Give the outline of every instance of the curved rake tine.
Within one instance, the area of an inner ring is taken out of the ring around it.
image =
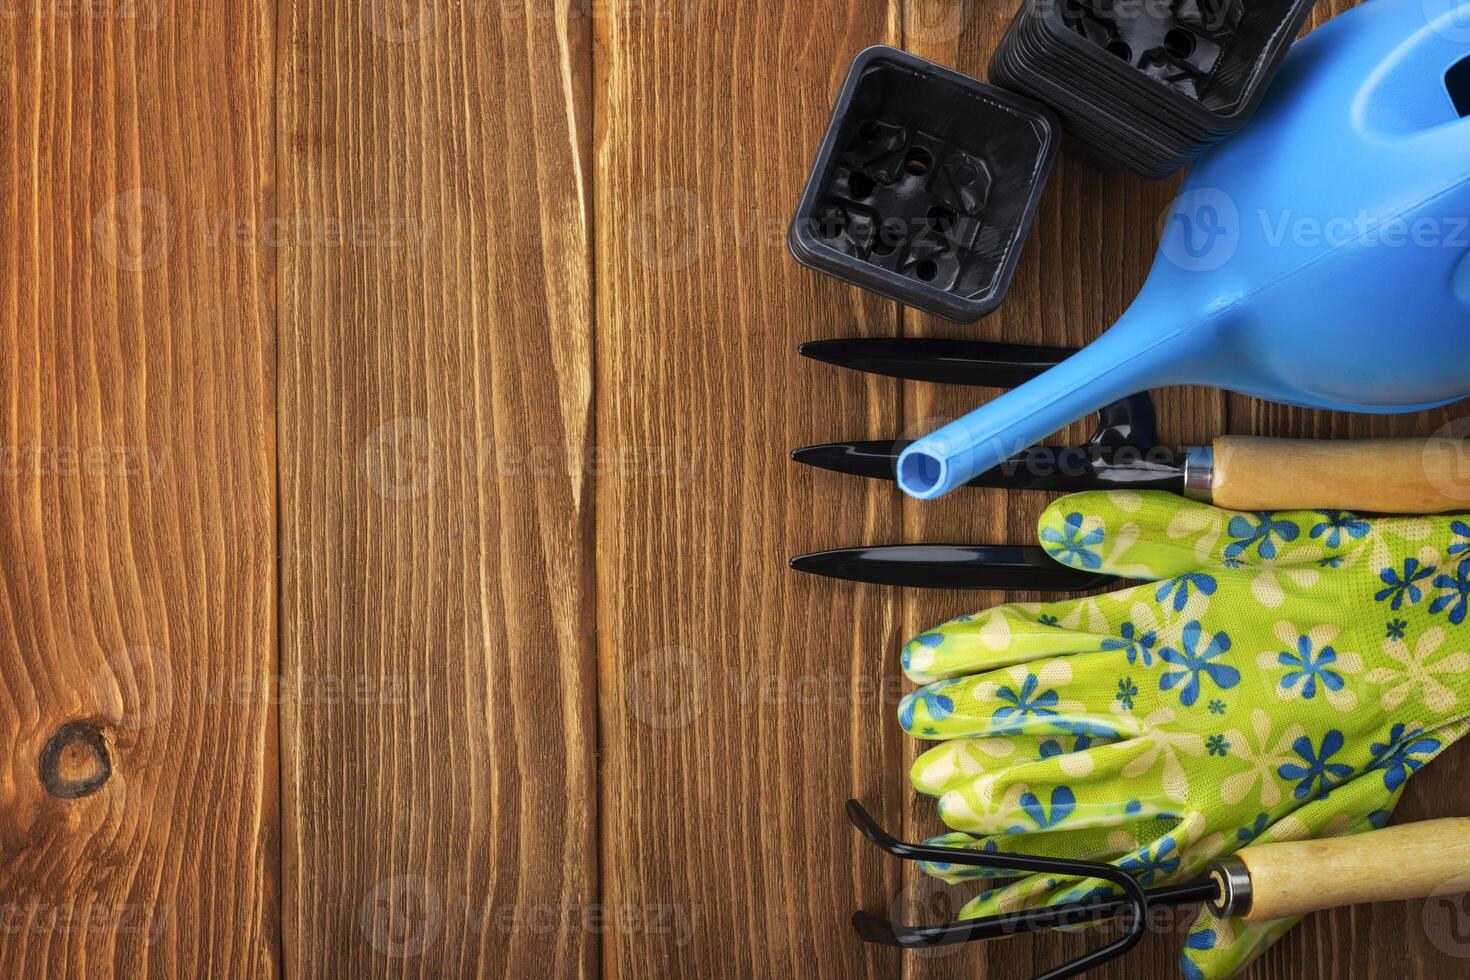
[[[1125,954],[1142,941],[1151,898],[1129,874],[1111,864],[1029,856],[902,842],[886,832],[856,800],[849,800],[845,806],[849,819],[869,841],[891,855],[906,860],[1068,876],[1107,881],[1120,887],[1124,897],[937,926],[920,927],[897,924],[865,912],[854,913],[853,926],[864,941],[911,948],[958,944],[1041,929],[1092,922],[1129,914],[1129,931],[1119,939],[1041,975],[1035,980],[1065,980]]]

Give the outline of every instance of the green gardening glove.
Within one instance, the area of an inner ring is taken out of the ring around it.
[[[1151,886],[1196,876],[1208,862],[1270,832],[1315,835],[1362,829],[1389,812],[1405,779],[1459,735],[1470,708],[1470,625],[1470,527],[1453,517],[1366,521],[1341,512],[1238,515],[1165,494],[1117,492],[1076,495],[1056,502],[1041,519],[1041,539],[1049,554],[1067,564],[1151,582],[1113,595],[1047,605],[1013,604],[950,623],[909,643],[903,660],[910,677],[929,686],[905,699],[899,715],[912,735],[945,742],[915,764],[915,785],[937,796],[945,823],[995,848],[1007,835],[1026,834],[1015,850],[1113,859]],[[1259,928],[1224,922],[1191,938],[1189,966],[1200,976],[1225,976],[1265,946]],[[1101,885],[1032,876],[986,894],[965,911],[973,915],[1079,897]]]

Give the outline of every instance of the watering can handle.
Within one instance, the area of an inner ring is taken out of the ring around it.
[[[1213,874],[1222,892],[1215,909],[1254,923],[1297,917],[1307,913],[1358,904],[1426,898],[1470,891],[1470,818],[1449,818],[1422,822],[1336,838],[1269,844],[1246,848],[1218,864]]]

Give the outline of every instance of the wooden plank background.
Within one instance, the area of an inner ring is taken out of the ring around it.
[[[1081,345],[1119,314],[1142,282],[1174,183],[1146,184],[1068,154],[1060,161],[1006,305],[982,324],[956,327],[802,270],[786,252],[784,231],[848,62],[865,45],[889,42],[980,77],[1018,1],[934,0],[733,4],[704,0],[249,0],[202,12],[132,0],[85,6],[29,0],[0,10],[3,237],[0,241],[0,734],[0,972],[7,976],[1026,977],[1082,950],[1083,939],[1047,936],[920,955],[861,945],[847,925],[851,909],[942,919],[964,899],[877,855],[842,819],[849,795],[911,838],[939,829],[931,806],[906,785],[915,748],[897,729],[903,638],[999,596],[903,594],[796,577],[785,558],[820,547],[900,540],[1026,541],[1045,498],[981,491],[922,506],[881,485],[795,468],[788,450],[814,441],[916,434],[970,407],[973,393],[866,378],[801,360],[800,340],[902,334]],[[1461,976],[1470,935],[1408,903],[1314,916],[1266,958],[1257,977]],[[1287,435],[1429,435],[1461,410],[1376,420],[1284,409],[1214,392],[1159,392],[1165,441],[1186,444],[1226,431]],[[1402,818],[1470,814],[1463,750],[1414,779]],[[1177,931],[1098,974],[1121,978],[1174,976]]]
[[[279,924],[279,848],[276,722],[270,690],[275,667],[274,308],[269,251],[256,235],[270,217],[274,152],[272,7],[243,1],[178,10],[162,23],[140,8],[127,18],[8,6],[0,20],[5,82],[0,109],[0,178],[4,209],[0,267],[0,693],[0,974],[7,976],[273,974]],[[61,750],[59,767],[43,773],[46,747]]]

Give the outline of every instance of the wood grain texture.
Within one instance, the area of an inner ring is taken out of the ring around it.
[[[598,972],[595,763],[597,745],[591,590],[592,295],[590,253],[591,24],[574,4],[300,3],[283,4],[280,86],[281,215],[290,235],[281,252],[282,664],[292,695],[282,700],[286,971],[297,976],[592,976]]]
[[[609,930],[604,939],[605,974],[610,977],[897,976],[897,953],[859,943],[848,922],[855,904],[886,912],[899,890],[898,871],[858,837],[841,813],[844,798],[859,796],[890,826],[897,826],[900,798],[890,777],[901,765],[896,727],[896,598],[889,592],[804,579],[785,568],[789,556],[824,545],[894,538],[899,505],[889,489],[803,470],[786,459],[792,447],[824,438],[893,432],[898,423],[896,386],[802,361],[794,347],[803,339],[895,332],[895,306],[799,268],[786,250],[784,233],[851,56],[869,43],[897,39],[897,8],[823,0],[801,5],[697,3],[615,5],[599,23],[597,228],[599,445],[611,456],[635,461],[599,474],[598,569],[601,648],[604,902],[646,927]],[[676,470],[653,461],[682,459]]]
[[[43,4],[11,5],[0,19],[4,83],[0,109],[0,659],[0,975],[15,977],[274,976],[278,972],[277,811],[274,675],[274,364],[273,257],[258,236],[270,223],[272,170],[273,6],[244,0],[169,11]]]
[[[1322,909],[1434,896],[1455,879],[1470,883],[1470,821],[1465,818],[1444,818],[1385,828],[1363,835],[1286,842],[1250,847],[1237,852],[1250,880],[1250,904],[1243,918],[1251,922],[1271,922]]]
[[[1458,439],[1400,439],[1300,440],[1251,436],[1224,436],[1214,439],[1211,499],[1217,507],[1242,511],[1328,508],[1366,513],[1420,515],[1464,511],[1470,500],[1460,485],[1464,446]]]

